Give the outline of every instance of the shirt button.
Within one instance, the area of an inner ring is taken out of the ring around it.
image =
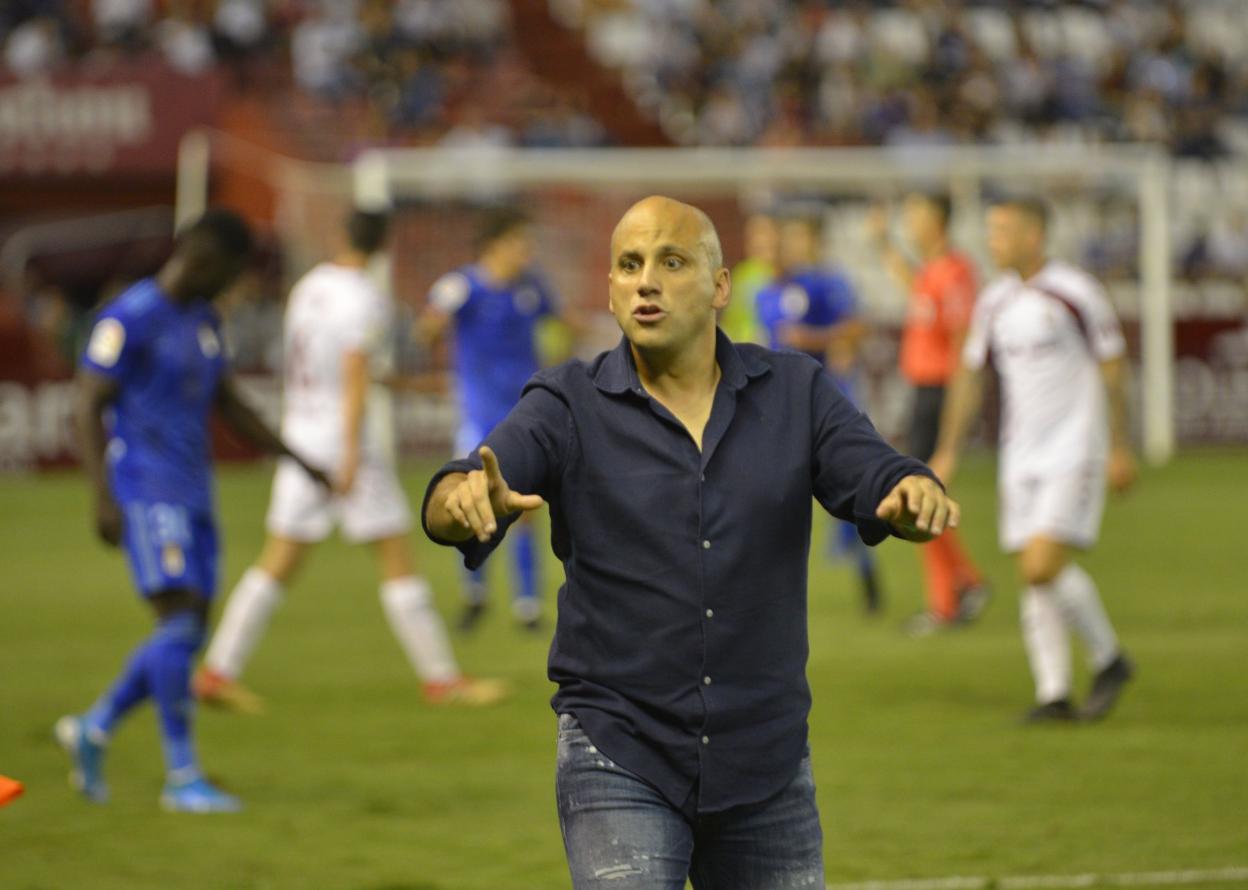
[[[706,474],[702,473],[700,477],[702,482],[706,482]]]
[[[702,544],[703,549],[708,550],[711,548],[711,541],[703,539]]]
[[[704,685],[711,685],[713,679],[709,676],[704,676],[703,681]]]
[[[710,740],[708,736],[705,735],[701,737],[701,741],[703,745],[709,745]]]
[[[708,619],[712,618],[714,617],[714,613],[713,609],[707,609],[705,614]]]

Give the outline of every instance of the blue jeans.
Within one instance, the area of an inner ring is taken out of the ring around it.
[[[596,748],[570,713],[559,716],[556,786],[560,824],[575,890],[684,890],[687,877],[696,890],[821,890],[825,885],[822,858],[822,838],[810,760],[807,755],[793,781],[770,799],[712,814],[687,814],[667,801],[651,785],[616,764]]]

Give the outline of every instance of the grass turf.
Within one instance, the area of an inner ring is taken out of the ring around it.
[[[248,719],[201,711],[199,741],[208,772],[247,801],[247,812],[229,817],[170,816],[157,810],[161,773],[154,715],[147,707],[122,726],[107,767],[114,799],[108,807],[88,807],[65,788],[65,760],[50,739],[58,715],[85,707],[114,675],[150,620],[132,594],[122,560],[89,536],[86,487],[72,474],[0,481],[0,772],[26,781],[27,794],[0,812],[0,885],[11,890],[90,888],[350,888],[354,890],[520,890],[568,886],[553,801],[554,722],[543,665],[548,638],[514,630],[505,609],[505,559],[493,566],[494,611],[476,636],[455,642],[463,665],[474,674],[506,677],[517,688],[513,700],[486,712],[428,709],[383,622],[369,553],[331,541],[314,554],[254,660],[246,679],[269,699],[270,714]],[[957,488],[965,509],[965,537],[999,591],[982,624],[972,629],[917,642],[900,635],[898,621],[919,605],[917,559],[898,541],[879,549],[890,614],[874,621],[861,617],[851,570],[823,559],[824,525],[816,526],[811,593],[812,742],[831,882],[963,874],[1108,873],[1248,864],[1248,579],[1233,511],[1245,472],[1242,452],[1188,453],[1167,469],[1148,473],[1130,498],[1110,502],[1101,545],[1085,560],[1140,671],[1114,718],[1093,728],[1022,729],[1013,722],[1031,693],[1018,634],[1013,569],[995,548],[991,466],[973,461]],[[219,476],[227,591],[260,544],[270,471],[264,466],[226,469]],[[415,543],[447,616],[454,616],[457,574],[452,554],[420,540]],[[404,478],[415,500],[429,467],[412,467]],[[545,572],[550,595],[560,574],[552,561]]]

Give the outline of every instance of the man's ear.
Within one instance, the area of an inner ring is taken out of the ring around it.
[[[728,306],[731,296],[731,272],[725,267],[721,267],[715,274],[715,288],[712,303],[713,309],[722,310]]]

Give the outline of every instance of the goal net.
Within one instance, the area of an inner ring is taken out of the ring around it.
[[[1100,272],[1127,330],[1133,365],[1135,435],[1151,463],[1168,461],[1175,446],[1173,330],[1168,216],[1169,160],[1153,148],[1125,147],[1070,150],[1039,147],[1025,149],[607,149],[559,151],[390,149],[365,151],[348,171],[284,162],[273,177],[277,223],[294,275],[321,256],[349,206],[391,207],[395,218],[394,244],[382,274],[399,303],[411,313],[419,311],[433,282],[445,272],[471,261],[475,228],[488,209],[505,203],[522,207],[534,220],[538,264],[562,300],[576,303],[597,320],[593,332],[574,348],[586,356],[614,345],[619,332],[605,309],[610,233],[625,209],[644,194],[661,193],[702,206],[717,224],[729,266],[743,257],[745,222],[752,214],[798,203],[823,217],[824,259],[850,277],[870,332],[863,346],[861,393],[865,408],[884,435],[898,436],[908,415],[910,393],[897,372],[897,352],[907,296],[889,277],[869,232],[868,215],[915,189],[947,191],[953,200],[953,241],[976,261],[982,281],[993,274],[984,248],[983,211],[994,194],[1024,191],[1043,195],[1052,206],[1051,253]],[[406,446],[446,450],[455,416],[445,397],[429,395],[406,401],[400,416]],[[408,371],[444,368],[446,354],[424,355],[410,343],[400,348],[400,367]]]

